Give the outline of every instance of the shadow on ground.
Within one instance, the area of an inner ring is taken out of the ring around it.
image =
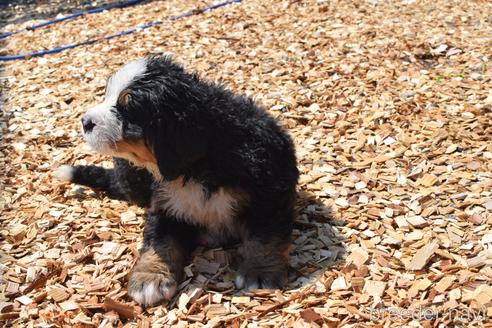
[[[341,220],[337,220],[333,217],[333,213],[331,208],[324,205],[322,201],[313,194],[308,192],[303,191],[298,194],[298,199],[297,206],[299,215],[295,225],[293,245],[293,249],[291,253],[291,268],[295,270],[296,278],[291,281],[290,287],[295,288],[310,283],[332,267],[341,265],[345,259],[346,253],[346,247],[344,243],[344,238],[339,231],[340,227],[345,223]]]
[[[289,281],[283,290],[287,291],[304,287],[316,282],[328,270],[342,267],[346,256],[346,248],[343,242],[344,238],[338,230],[343,223],[332,218],[332,210],[326,206],[312,193],[301,191],[298,195],[297,206],[298,216],[294,227],[290,257]],[[238,265],[241,258],[237,255],[237,246],[225,249],[220,248],[214,249],[200,248],[195,251],[193,261],[185,271],[190,273],[189,277],[181,286],[181,290],[167,307],[173,308],[182,292],[188,293],[195,288],[232,295],[257,295],[235,289],[233,282]],[[220,263],[220,268],[213,267]]]

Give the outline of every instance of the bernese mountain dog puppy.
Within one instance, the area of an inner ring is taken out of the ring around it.
[[[167,56],[153,56],[129,62],[109,78],[103,102],[88,110],[81,120],[85,139],[96,152],[114,157],[114,169],[91,166],[61,166],[55,175],[69,181],[105,191],[111,197],[126,200],[148,207],[143,237],[143,248],[129,278],[128,293],[135,301],[144,306],[151,306],[170,299],[174,294],[193,248],[205,241],[209,245],[220,246],[233,241],[239,243],[239,253],[242,257],[235,281],[237,288],[279,288],[287,282],[288,252],[295,213],[294,207],[298,177],[294,145],[286,131],[262,108],[255,104],[252,99],[234,94],[222,86],[205,81],[196,74],[187,72]]]

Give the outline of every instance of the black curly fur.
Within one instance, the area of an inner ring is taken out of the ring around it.
[[[175,64],[167,57],[155,57],[148,60],[146,75],[137,79],[128,87],[131,97],[128,105],[116,107],[123,121],[142,128],[146,142],[154,151],[159,169],[165,179],[172,180],[180,176],[197,181],[209,186],[219,186],[238,187],[246,191],[250,199],[250,207],[245,209],[242,215],[246,217],[251,230],[258,234],[270,237],[274,234],[280,234],[284,239],[290,233],[293,219],[293,207],[298,176],[294,146],[289,136],[265,110],[256,105],[252,99],[235,95],[220,85],[211,84],[200,79],[198,75],[188,73],[180,66]]]

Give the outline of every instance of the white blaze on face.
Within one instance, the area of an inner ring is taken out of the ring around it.
[[[115,105],[119,95],[125,88],[129,86],[132,81],[139,76],[143,75],[146,71],[147,66],[147,62],[146,57],[142,59],[135,60],[126,64],[111,77],[108,82],[105,95],[105,102],[111,102]]]
[[[122,139],[122,128],[121,123],[116,117],[114,108],[116,105],[119,94],[126,88],[138,77],[145,74],[147,66],[147,60],[144,58],[129,62],[125,65],[112,76],[110,78],[107,85],[104,102],[95,106],[88,110],[84,117],[91,120],[95,126],[90,132],[84,132],[85,139],[94,150],[104,153],[110,153],[115,142]]]

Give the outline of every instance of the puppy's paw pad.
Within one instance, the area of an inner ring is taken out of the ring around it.
[[[166,300],[170,300],[175,293],[177,286],[177,284],[174,278],[168,274],[147,272],[134,272],[131,277],[128,286],[128,293],[136,302],[145,307],[156,305]]]
[[[55,177],[61,180],[66,181],[71,181],[73,178],[73,173],[74,169],[72,166],[68,165],[62,165],[56,169],[53,174]]]

